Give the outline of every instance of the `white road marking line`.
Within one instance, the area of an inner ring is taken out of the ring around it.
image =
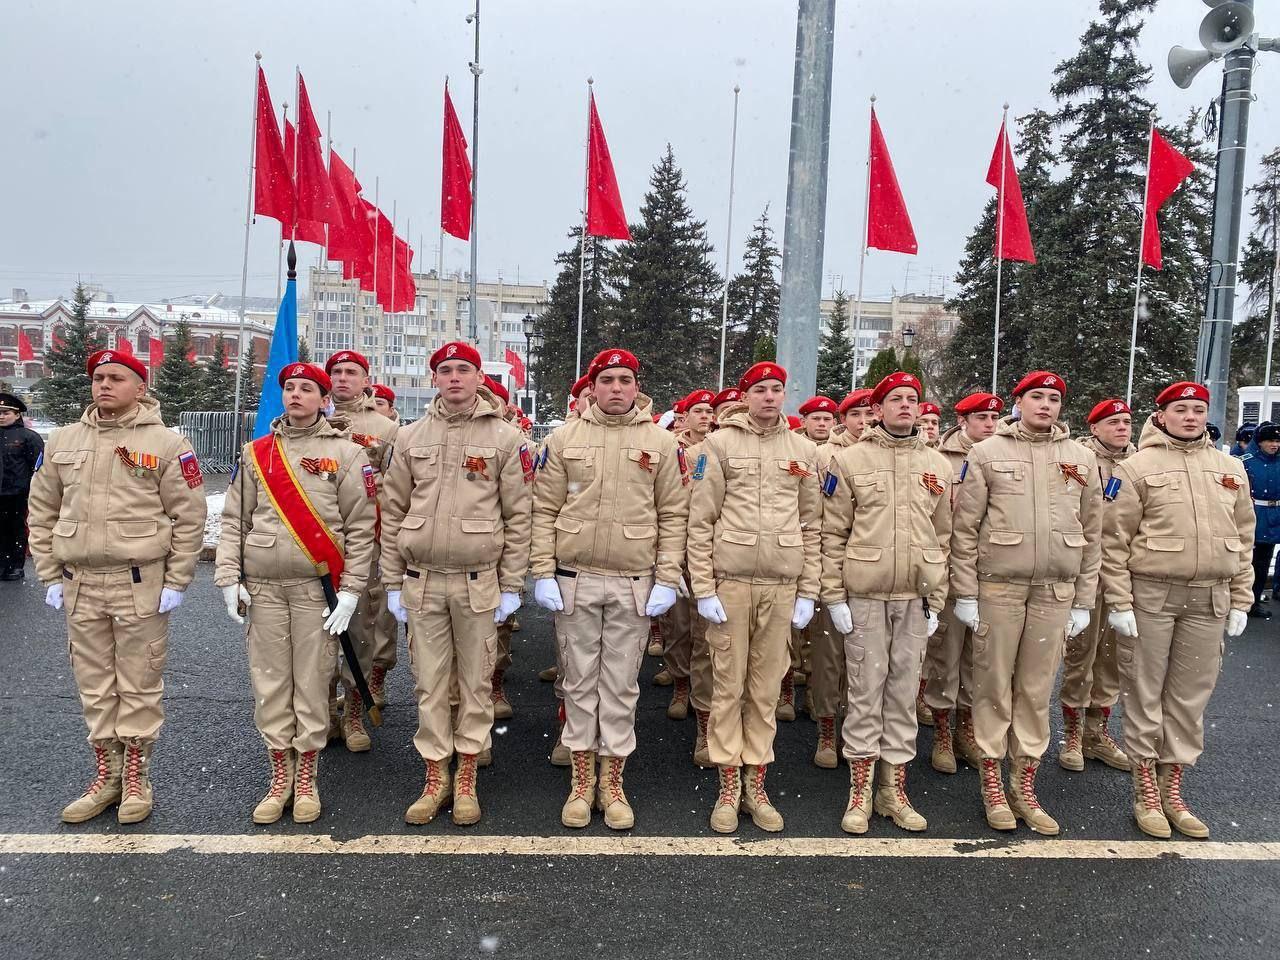
[[[588,856],[908,858],[1141,860],[1166,857],[1198,860],[1267,862],[1280,860],[1280,842],[1112,841],[1107,840],[887,838],[806,838],[743,840],[730,837],[593,837],[372,835],[341,841],[327,835],[297,836],[264,834],[234,835],[144,834],[0,834],[0,854],[126,855],[180,853],[207,855],[315,855]]]

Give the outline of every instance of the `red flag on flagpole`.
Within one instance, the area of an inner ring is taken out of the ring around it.
[[[295,186],[297,197],[297,217],[299,221],[312,221],[320,223],[332,223],[337,216],[337,202],[325,167],[320,132],[312,111],[304,81],[299,71],[298,78],[298,100],[297,155],[295,177]]]
[[[286,162],[284,149],[272,106],[263,70],[259,65],[257,98],[258,108],[254,173],[254,214],[275,218],[283,224],[291,221],[294,202],[292,179]]]
[[[624,240],[631,238],[610,154],[592,93],[589,98],[589,124],[586,231],[588,235]]]
[[[326,243],[325,224],[313,221],[299,220],[295,223],[282,223],[281,235],[282,241],[291,239],[325,245]],[[286,117],[284,121],[284,147],[286,163],[290,176],[295,177],[294,162],[296,143],[295,127]]]
[[[471,185],[472,169],[467,153],[467,142],[452,102],[446,81],[444,100],[444,120],[442,158],[441,229],[461,240],[468,240],[470,234],[472,199]]]
[[[516,389],[524,389],[526,381],[526,371],[524,362],[518,354],[511,348],[507,348],[505,352],[505,360],[512,368],[512,373],[515,383]]]
[[[134,352],[132,342],[128,337],[122,335],[117,337],[116,346],[116,351],[132,356]]]
[[[354,268],[360,249],[354,223],[358,185],[351,170],[336,151],[331,151],[329,159],[329,178],[337,201],[340,224],[336,222],[329,226],[327,251],[329,260],[342,262],[344,269],[344,279],[355,277]]]
[[[414,251],[407,241],[395,236],[395,259],[394,266],[395,274],[392,313],[409,312],[414,308],[416,301],[416,285],[412,271],[412,262]]]
[[[372,208],[375,216],[376,236],[376,268],[372,272],[377,275],[374,279],[377,288],[374,290],[376,302],[387,312],[392,312],[392,279],[394,267],[395,239],[392,223],[380,209]]]
[[[916,238],[887,147],[873,106],[871,112],[868,208],[868,229],[866,243],[869,248],[912,254],[916,254],[918,250]]]
[[[363,291],[370,292],[374,291],[375,228],[378,222],[379,213],[373,205],[362,197],[358,198],[359,212],[355,224],[361,248],[360,258],[357,263],[356,275],[360,280],[360,286]]]
[[[1151,135],[1141,256],[1142,262],[1158,270],[1162,269],[1161,240],[1157,215],[1159,210],[1181,183],[1195,171],[1195,166],[1190,160],[1174,148],[1152,126]]]
[[[1032,263],[1036,263],[1026,212],[1016,168],[1007,135],[1006,125],[1002,124],[987,175],[986,182],[997,189],[996,239],[994,249],[995,256],[1002,259]]]
[[[162,365],[164,360],[164,340],[160,337],[151,337],[148,346],[148,357],[149,365],[153,371]]]
[[[33,345],[23,329],[19,328],[17,332],[17,358],[19,362],[29,362],[35,360]]]

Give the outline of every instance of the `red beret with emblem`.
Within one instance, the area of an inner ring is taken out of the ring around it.
[[[282,388],[288,379],[302,378],[315,382],[321,389],[322,393],[327,394],[331,392],[331,381],[326,371],[315,364],[307,362],[299,362],[290,364],[282,368],[278,377],[278,383]]]
[[[1087,422],[1092,425],[1117,414],[1130,414],[1132,409],[1122,400],[1114,398],[1104,400],[1098,403],[1087,416]]]
[[[835,414],[837,410],[837,405],[833,400],[825,396],[817,395],[807,400],[799,409],[799,413],[802,417],[817,412],[826,412]]]
[[[898,371],[887,376],[881,380],[871,392],[871,403],[880,404],[892,390],[902,387],[910,387],[916,392],[918,400],[922,395],[923,390],[919,381],[915,376],[902,371]]]
[[[741,390],[735,387],[731,387],[723,390],[716,394],[711,401],[713,409],[730,402],[737,402],[741,400]]]
[[[683,414],[687,412],[687,406],[684,398],[677,400],[673,403],[671,408],[672,412],[678,415]]]
[[[711,391],[704,389],[697,389],[688,394],[683,400],[685,413],[695,405],[700,404],[714,405],[716,397]]]
[[[793,431],[797,431],[803,429],[803,422],[799,416],[793,415],[787,415],[787,420],[789,428]]]
[[[842,416],[850,409],[870,407],[872,391],[868,389],[859,389],[851,392],[841,401],[838,412]]]
[[[508,390],[500,383],[486,374],[484,380],[484,385],[492,393],[502,401],[504,405],[510,403],[510,396]]]
[[[478,369],[482,368],[481,356],[474,346],[462,341],[454,341],[445,344],[433,353],[429,362],[430,369],[434,372],[439,364],[447,360],[460,360],[470,363]]]
[[[764,380],[771,379],[777,380],[785,385],[787,377],[786,370],[775,362],[768,361],[754,364],[742,375],[738,385],[740,391],[745,392],[753,385]]]
[[[394,406],[396,398],[395,392],[389,387],[383,384],[374,384],[371,388],[374,396],[381,399]]]
[[[933,415],[941,416],[941,409],[938,405],[931,402],[922,402],[919,407],[918,416]]]
[[[629,369],[638,375],[639,369],[639,361],[631,352],[620,348],[612,348],[600,352],[592,361],[589,366],[587,376],[592,384],[604,370],[617,367],[623,367]]]
[[[974,413],[992,411],[999,413],[1004,410],[1004,401],[994,393],[978,392],[966,396],[955,405],[955,412],[962,417]]]
[[[363,355],[358,352],[351,350],[343,350],[331,355],[326,362],[324,368],[325,373],[331,373],[333,367],[337,364],[343,362],[349,362],[357,364],[363,368],[368,375],[370,367],[368,359]]]
[[[1177,400],[1199,400],[1209,404],[1210,398],[1207,387],[1199,383],[1187,381],[1183,381],[1172,384],[1159,393],[1156,399],[1156,405],[1161,408]]]
[[[86,366],[87,372],[91,377],[98,366],[109,363],[114,363],[122,365],[138,375],[145,384],[148,380],[146,367],[134,355],[118,351],[108,349],[95,352],[88,357]]]
[[[1017,398],[1027,391],[1035,389],[1053,389],[1064,395],[1067,390],[1065,381],[1055,373],[1048,371],[1032,371],[1024,376],[1014,389],[1012,395]]]

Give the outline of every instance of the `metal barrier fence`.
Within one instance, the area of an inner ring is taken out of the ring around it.
[[[233,411],[182,412],[179,422],[179,431],[190,441],[204,472],[212,474],[230,473],[239,454],[236,444],[235,415]],[[256,412],[241,412],[240,444],[251,440]]]

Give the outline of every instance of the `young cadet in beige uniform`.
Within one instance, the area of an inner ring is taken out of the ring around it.
[[[843,753],[850,766],[851,790],[841,829],[854,834],[866,833],[873,806],[872,788],[879,774],[873,809],[905,830],[922,831],[928,824],[911,804],[906,791],[906,765],[915,757],[917,728],[914,700],[927,639],[938,627],[938,615],[947,594],[947,559],[951,530],[950,486],[946,459],[928,447],[922,433],[915,427],[921,386],[914,376],[898,371],[884,378],[872,392],[875,423],[856,444],[838,450],[831,459],[823,488],[823,599],[835,630],[842,634],[847,663],[848,702],[843,729]]]
[[[365,389],[370,387],[369,362],[362,354],[346,349],[330,356],[324,368],[331,380],[334,414],[347,420],[350,440],[366,449],[368,461],[374,467],[377,490],[381,491],[382,477],[388,467],[399,424],[378,412],[375,400]],[[379,613],[386,609],[386,600],[377,570],[378,546],[375,541],[373,561],[376,567],[367,573],[366,586],[350,632],[363,674],[368,680],[369,693],[380,708],[385,704],[384,686],[386,673],[397,663],[397,631],[378,631],[377,626]],[[340,733],[349,751],[362,752],[371,749],[371,740],[363,724],[363,716],[369,705],[363,704],[350,670],[344,663],[340,668],[345,697],[342,707]],[[330,700],[331,722],[338,703],[335,694]]]
[[[1084,771],[1086,759],[1096,759],[1118,770],[1130,771],[1130,760],[1111,737],[1107,728],[1111,710],[1119,700],[1120,684],[1114,631],[1109,625],[1105,600],[1101,590],[1087,629],[1066,642],[1060,697],[1064,721],[1065,742],[1059,751],[1058,762],[1065,770]],[[1112,398],[1096,404],[1087,418],[1091,434],[1079,441],[1096,456],[1098,474],[1103,489],[1104,517],[1109,515],[1118,487],[1111,483],[1115,465],[1136,451],[1130,441],[1132,433],[1131,410],[1123,400]]]
[[[146,368],[131,355],[105,350],[90,355],[87,364],[93,402],[78,422],[54,431],[35,470],[29,494],[29,544],[38,578],[47,585],[45,602],[55,610],[65,610],[70,658],[96,763],[95,777],[83,794],[61,811],[67,823],[87,822],[118,802],[118,822],[135,823],[147,818],[154,802],[149,772],[152,750],[164,718],[162,699],[169,613],[180,605],[193,577],[202,542],[206,508],[202,475],[189,442],[164,426],[157,401],[146,394]]]
[[[485,386],[480,354],[467,342],[451,342],[438,349],[429,360],[438,392],[428,414],[400,432],[384,488],[381,567],[390,611],[402,622],[408,623],[420,723],[413,743],[425,762],[425,782],[421,795],[404,814],[408,824],[428,824],[452,796],[452,821],[466,826],[480,821],[476,784],[478,756],[488,744],[495,711],[490,687],[497,650],[497,626],[518,609],[528,561],[531,521],[533,458],[520,431],[505,420],[502,402]],[[451,718],[451,681],[456,678],[458,707]],[[451,780],[448,761],[458,754],[457,776]]]
[[[937,404],[925,401],[920,403],[917,423],[920,431],[925,441],[927,446],[936,448],[939,442],[941,419],[941,409]]]
[[[924,670],[924,700],[935,730],[930,765],[941,773],[956,773],[956,750],[964,761],[976,769],[980,768],[981,757],[974,738],[971,708],[972,670],[972,630],[954,616],[954,598],[950,597],[940,614],[940,626],[928,642]],[[956,404],[957,423],[946,431],[939,440],[938,450],[948,460],[950,493],[953,503],[962,478],[963,466],[973,445],[994,434],[1004,407],[1003,399],[991,393],[973,393]],[[956,714],[956,741],[952,736],[950,717],[953,710]]]
[[[1114,480],[1119,482],[1104,537],[1103,578],[1110,623],[1116,631],[1124,708],[1124,742],[1132,764],[1134,816],[1141,830],[1151,836],[1170,837],[1170,824],[1186,837],[1207,838],[1209,828],[1192,813],[1181,794],[1184,767],[1193,766],[1204,748],[1204,713],[1219,675],[1224,639],[1242,634],[1252,600],[1252,553],[1255,523],[1249,484],[1242,462],[1217,450],[1204,431],[1210,392],[1200,384],[1180,381],[1157,396],[1157,409],[1142,431],[1137,452],[1115,467]]]
[[[536,603],[555,614],[566,722],[561,737],[572,755],[571,792],[561,812],[561,822],[570,828],[589,825],[593,796],[610,829],[629,829],[635,817],[623,789],[623,768],[635,745],[635,711],[639,696],[638,675],[648,633],[648,618],[662,615],[675,602],[683,564],[688,503],[683,487],[687,481],[675,439],[651,421],[651,400],[639,392],[637,359],[624,349],[600,352],[589,367],[594,399],[579,415],[551,435],[535,487],[534,532],[531,563]],[[593,767],[599,753],[599,777]]]
[[[327,740],[329,682],[338,661],[339,637],[353,620],[373,559],[376,483],[363,449],[346,438],[347,422],[340,416],[326,419],[322,411],[331,391],[329,376],[313,363],[292,363],[279,374],[285,413],[271,424],[271,433],[246,445],[226,496],[214,576],[231,619],[243,624],[242,607],[247,609],[249,671],[255,699],[254,722],[268,749],[271,778],[267,793],[252,812],[255,824],[275,823],[292,802],[294,822],[307,823],[319,818],[318,757]],[[321,575],[336,592],[336,603],[331,609]],[[342,567],[336,579],[335,559]]]
[[[397,662],[396,651],[398,644],[398,623],[383,602],[375,612],[374,631],[374,662],[371,668],[370,691],[374,696],[376,705],[385,707],[385,674]],[[395,408],[396,396],[391,388],[383,384],[371,384],[370,388],[376,411],[399,428],[400,416]],[[381,583],[371,584],[372,590],[381,590]],[[374,679],[378,684],[376,693],[373,687]]]
[[[374,383],[370,387],[377,412],[398,425],[400,418],[398,412],[395,408],[396,396],[394,391],[389,386]]]
[[[689,571],[699,614],[708,620],[707,639],[711,652],[714,688],[708,735],[709,756],[719,770],[719,792],[710,820],[712,829],[723,834],[737,830],[739,805],[744,805],[758,827],[773,832],[783,829],[783,819],[765,792],[766,768],[773,758],[777,697],[789,665],[788,644],[791,626],[802,629],[812,618],[820,580],[821,497],[817,475],[817,449],[810,440],[791,431],[782,415],[787,372],[774,362],[754,364],[738,382],[745,401],[722,408],[719,429],[704,441],[700,455],[708,457],[693,490],[689,527]]]
[[[955,597],[954,616],[973,630],[973,721],[981,762],[981,790],[987,822],[994,829],[1013,830],[1019,817],[1036,833],[1055,835],[1058,823],[1041,807],[1035,793],[1035,776],[1049,739],[1049,702],[1065,640],[1086,628],[1095,602],[1101,542],[1101,490],[1094,455],[1072,439],[1058,419],[1066,386],[1059,376],[1045,370],[1028,373],[1013,391],[1022,418],[1001,423],[995,434],[971,448],[953,510],[951,590]],[[1007,754],[1012,762],[1010,791],[1005,791],[1001,763]]]

